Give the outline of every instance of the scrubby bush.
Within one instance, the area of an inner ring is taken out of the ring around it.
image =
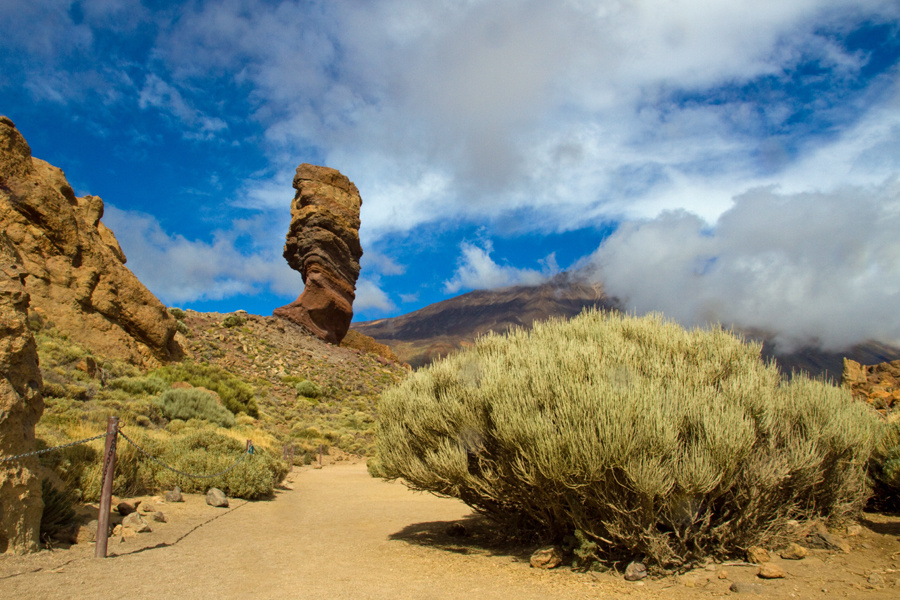
[[[226,408],[218,403],[214,397],[206,391],[194,388],[179,388],[169,390],[162,394],[156,403],[166,418],[187,420],[193,418],[202,419],[214,424],[224,427],[233,427],[236,423],[234,415]]]
[[[226,408],[235,414],[243,412],[257,419],[259,415],[253,387],[228,372],[213,365],[201,364],[186,361],[182,363],[163,367],[153,373],[170,384],[179,381],[187,382],[196,387],[201,387],[217,392]]]
[[[238,314],[231,314],[226,316],[222,323],[223,327],[229,328],[238,327],[244,324],[246,321],[245,317]]]
[[[168,311],[175,319],[180,321],[184,319],[188,315],[183,309],[176,307],[168,307]]]
[[[120,377],[109,381],[107,385],[114,389],[119,389],[134,395],[156,395],[162,393],[170,388],[170,384],[160,377],[149,376],[147,377]]]
[[[895,420],[884,425],[878,442],[872,454],[869,464],[869,470],[874,487],[874,492],[871,502],[873,508],[892,511],[900,511],[900,420]]]
[[[709,555],[740,555],[748,546],[770,542],[788,519],[843,516],[859,509],[866,498],[865,469],[877,423],[866,407],[853,401],[847,391],[800,376],[784,382],[774,365],[761,362],[759,345],[747,344],[720,329],[687,331],[656,314],[641,318],[589,311],[572,320],[536,324],[532,330],[482,338],[473,348],[437,362],[384,393],[379,406],[378,457],[371,469],[389,479],[403,478],[411,488],[458,498],[517,532],[552,542],[580,535],[582,556],[610,560],[644,559],[660,568],[677,567]]]
[[[254,447],[254,454],[249,454],[233,469],[221,476],[211,479],[191,479],[169,471],[159,473],[158,478],[165,489],[178,485],[186,492],[204,492],[210,487],[221,488],[228,496],[253,499],[269,495],[288,472],[289,466],[271,451],[261,447]],[[246,444],[210,429],[188,431],[172,441],[164,456],[169,463],[186,472],[200,475],[215,474],[228,468],[246,453]]]
[[[307,380],[303,380],[296,384],[295,389],[301,396],[312,399],[320,397],[322,394],[322,388],[314,382]]]
[[[255,447],[252,455],[245,456],[246,444],[212,428],[207,425],[189,421],[176,436],[151,435],[139,429],[128,428],[126,435],[148,453],[168,465],[192,475],[213,475],[227,469],[243,456],[240,463],[226,474],[213,478],[191,478],[176,473],[151,460],[121,436],[118,441],[113,494],[124,497],[153,493],[179,485],[187,493],[203,493],[210,487],[218,487],[231,497],[254,499],[269,495],[288,472],[289,466],[270,450],[262,447]],[[94,501],[99,499],[102,474],[102,461],[98,458],[86,464],[80,478],[85,500]],[[190,427],[191,423],[200,427]]]

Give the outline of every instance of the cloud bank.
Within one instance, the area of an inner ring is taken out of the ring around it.
[[[585,268],[606,285],[607,293],[618,297],[626,308],[637,312],[661,311],[684,324],[697,325],[716,322],[777,332],[776,343],[782,352],[809,344],[831,350],[842,350],[855,343],[871,339],[899,343],[900,335],[900,235],[900,179],[895,178],[874,187],[846,187],[831,193],[782,194],[772,189],[757,189],[744,194],[710,226],[696,215],[683,211],[666,212],[654,219],[624,223],[590,258]]]

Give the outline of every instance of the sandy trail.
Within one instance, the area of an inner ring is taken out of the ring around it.
[[[513,598],[525,600],[553,597],[581,598],[592,581],[560,582],[507,556],[465,555],[409,543],[392,537],[417,523],[459,520],[472,512],[460,502],[411,492],[401,485],[374,480],[360,464],[305,470],[295,477],[292,490],[280,491],[275,501],[247,503],[233,500],[230,511],[196,506],[206,524],[184,532],[186,518],[173,514],[172,523],[157,526],[160,547],[143,548],[151,538],[131,538],[120,544],[111,539],[109,559],[92,559],[93,546],[26,557],[0,562],[0,598],[238,598],[373,599]],[[196,505],[203,501],[199,495],[187,499]],[[180,506],[168,505],[165,509],[174,513]]]
[[[120,541],[110,539],[110,558],[94,560],[92,543],[23,557],[0,556],[0,598],[234,599],[238,598],[367,599],[502,599],[507,600],[659,598],[674,600],[732,597],[729,587],[733,582],[753,583],[762,598],[844,598],[876,600],[900,598],[900,518],[883,517],[869,523],[863,536],[854,539],[851,555],[814,550],[803,562],[773,558],[789,575],[783,580],[760,581],[754,568],[728,567],[716,565],[680,576],[630,583],[613,574],[577,573],[567,569],[545,571],[528,567],[527,554],[492,552],[480,543],[470,509],[458,501],[411,492],[402,485],[370,478],[363,464],[344,464],[318,469],[296,469],[289,477],[292,489],[279,490],[274,501],[248,502],[233,499],[229,510],[208,507],[200,495],[188,495],[185,503],[162,505],[170,522],[154,525],[154,532]],[[464,520],[472,535],[459,539],[446,535],[447,524]],[[883,581],[873,585],[868,579],[875,572]]]

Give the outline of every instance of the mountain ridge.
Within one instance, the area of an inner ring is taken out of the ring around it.
[[[417,369],[460,348],[473,344],[476,338],[489,332],[503,333],[511,327],[530,327],[535,322],[554,317],[572,318],[588,307],[606,310],[622,311],[618,298],[608,296],[601,283],[589,283],[572,274],[564,273],[539,286],[516,286],[492,290],[475,290],[396,317],[353,323],[351,328],[390,347],[402,361]],[[801,372],[839,382],[845,357],[866,365],[900,359],[900,348],[876,341],[871,341],[855,345],[840,352],[826,351],[812,347],[804,347],[788,353],[778,353],[774,343],[774,334],[764,331],[734,328],[735,332],[746,339],[762,343],[762,357],[766,360],[774,360],[783,373]]]

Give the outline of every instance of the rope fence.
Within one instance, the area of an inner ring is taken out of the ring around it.
[[[203,475],[189,473],[167,464],[144,449],[121,430],[118,416],[109,416],[106,432],[92,437],[52,447],[0,459],[0,464],[18,461],[105,438],[100,503],[98,519],[98,528],[95,546],[95,557],[104,559],[107,555],[110,511],[116,459],[117,442],[119,435],[148,459],[177,474],[193,479],[207,480],[220,477],[232,471],[248,457],[256,452],[251,440],[247,440],[246,450],[232,465],[216,473]],[[293,466],[294,452],[294,443],[284,445],[283,459]]]

